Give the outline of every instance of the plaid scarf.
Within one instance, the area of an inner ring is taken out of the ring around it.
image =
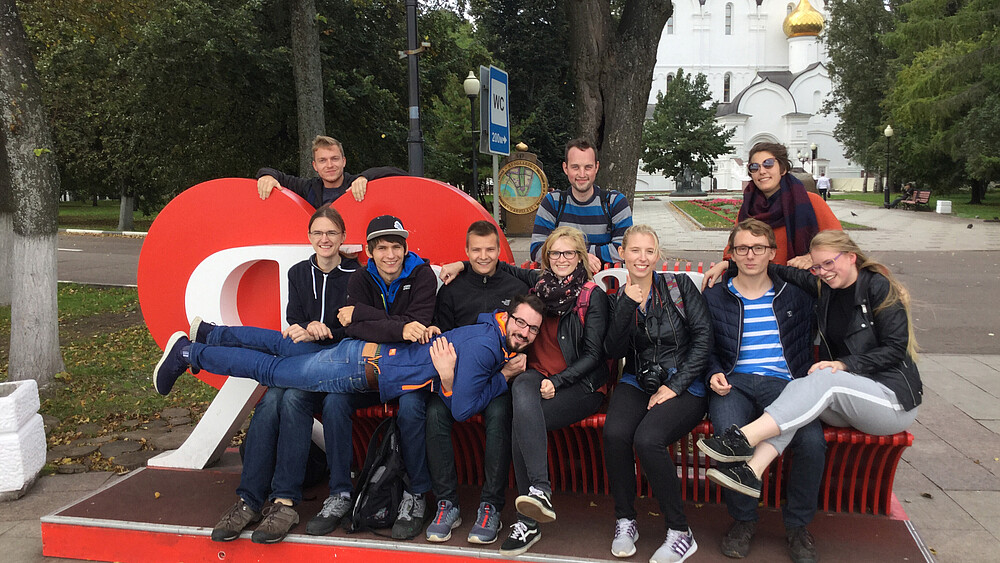
[[[768,199],[751,181],[744,190],[743,203],[738,214],[738,221],[752,217],[770,225],[772,228],[785,227],[788,240],[789,258],[808,254],[810,240],[819,232],[818,221],[807,191],[799,180],[787,172],[781,177],[779,190]]]
[[[543,271],[531,292],[537,295],[544,302],[546,309],[546,314],[552,316],[560,316],[571,310],[576,304],[577,299],[584,285],[588,280],[587,273],[582,259],[575,270],[564,278],[560,279],[550,270]]]

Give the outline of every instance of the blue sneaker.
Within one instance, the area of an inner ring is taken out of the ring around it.
[[[459,507],[454,505],[451,501],[445,500],[439,500],[437,512],[433,520],[426,530],[426,540],[433,542],[444,542],[450,540],[453,530],[462,524]]]
[[[166,345],[163,353],[153,372],[153,381],[156,391],[163,396],[168,395],[177,379],[189,368],[189,361],[187,357],[187,353],[191,343],[186,334],[179,330],[171,336]]]
[[[476,521],[468,536],[467,542],[477,544],[489,544],[495,542],[498,537],[499,531],[502,525],[500,518],[500,512],[493,504],[486,502],[481,502],[478,509]]]

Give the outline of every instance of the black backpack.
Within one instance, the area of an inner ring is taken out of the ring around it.
[[[346,525],[348,533],[389,528],[394,524],[407,478],[400,446],[402,440],[395,416],[380,423],[376,428],[370,440],[363,468],[359,477],[353,509]]]

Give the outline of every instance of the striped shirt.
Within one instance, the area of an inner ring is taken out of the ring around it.
[[[624,195],[614,190],[610,190],[609,208],[613,226],[612,231],[608,233],[608,219],[601,205],[601,188],[595,186],[593,196],[587,202],[579,202],[571,195],[564,208],[558,226],[571,226],[580,230],[587,236],[588,252],[598,257],[606,264],[622,261],[617,249],[622,243],[625,230],[632,225],[632,212]],[[539,251],[546,238],[555,227],[556,215],[559,205],[560,192],[554,191],[546,195],[536,212],[530,247],[531,260],[540,261]]]
[[[774,377],[790,380],[791,376],[783,354],[777,321],[774,314],[773,305],[775,294],[773,286],[761,297],[751,300],[741,295],[730,278],[728,285],[729,291],[742,300],[744,312],[743,326],[738,359],[734,371]]]

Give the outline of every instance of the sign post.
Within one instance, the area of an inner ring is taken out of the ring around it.
[[[499,170],[499,155],[509,155],[510,149],[509,79],[506,72],[492,65],[487,69],[481,66],[482,83],[488,86],[488,95],[482,103],[486,104],[485,111],[487,118],[483,122],[487,123],[485,143],[480,144],[486,146],[486,152],[493,155],[493,182],[494,192],[493,207],[494,217],[499,223],[500,217],[498,168]]]

